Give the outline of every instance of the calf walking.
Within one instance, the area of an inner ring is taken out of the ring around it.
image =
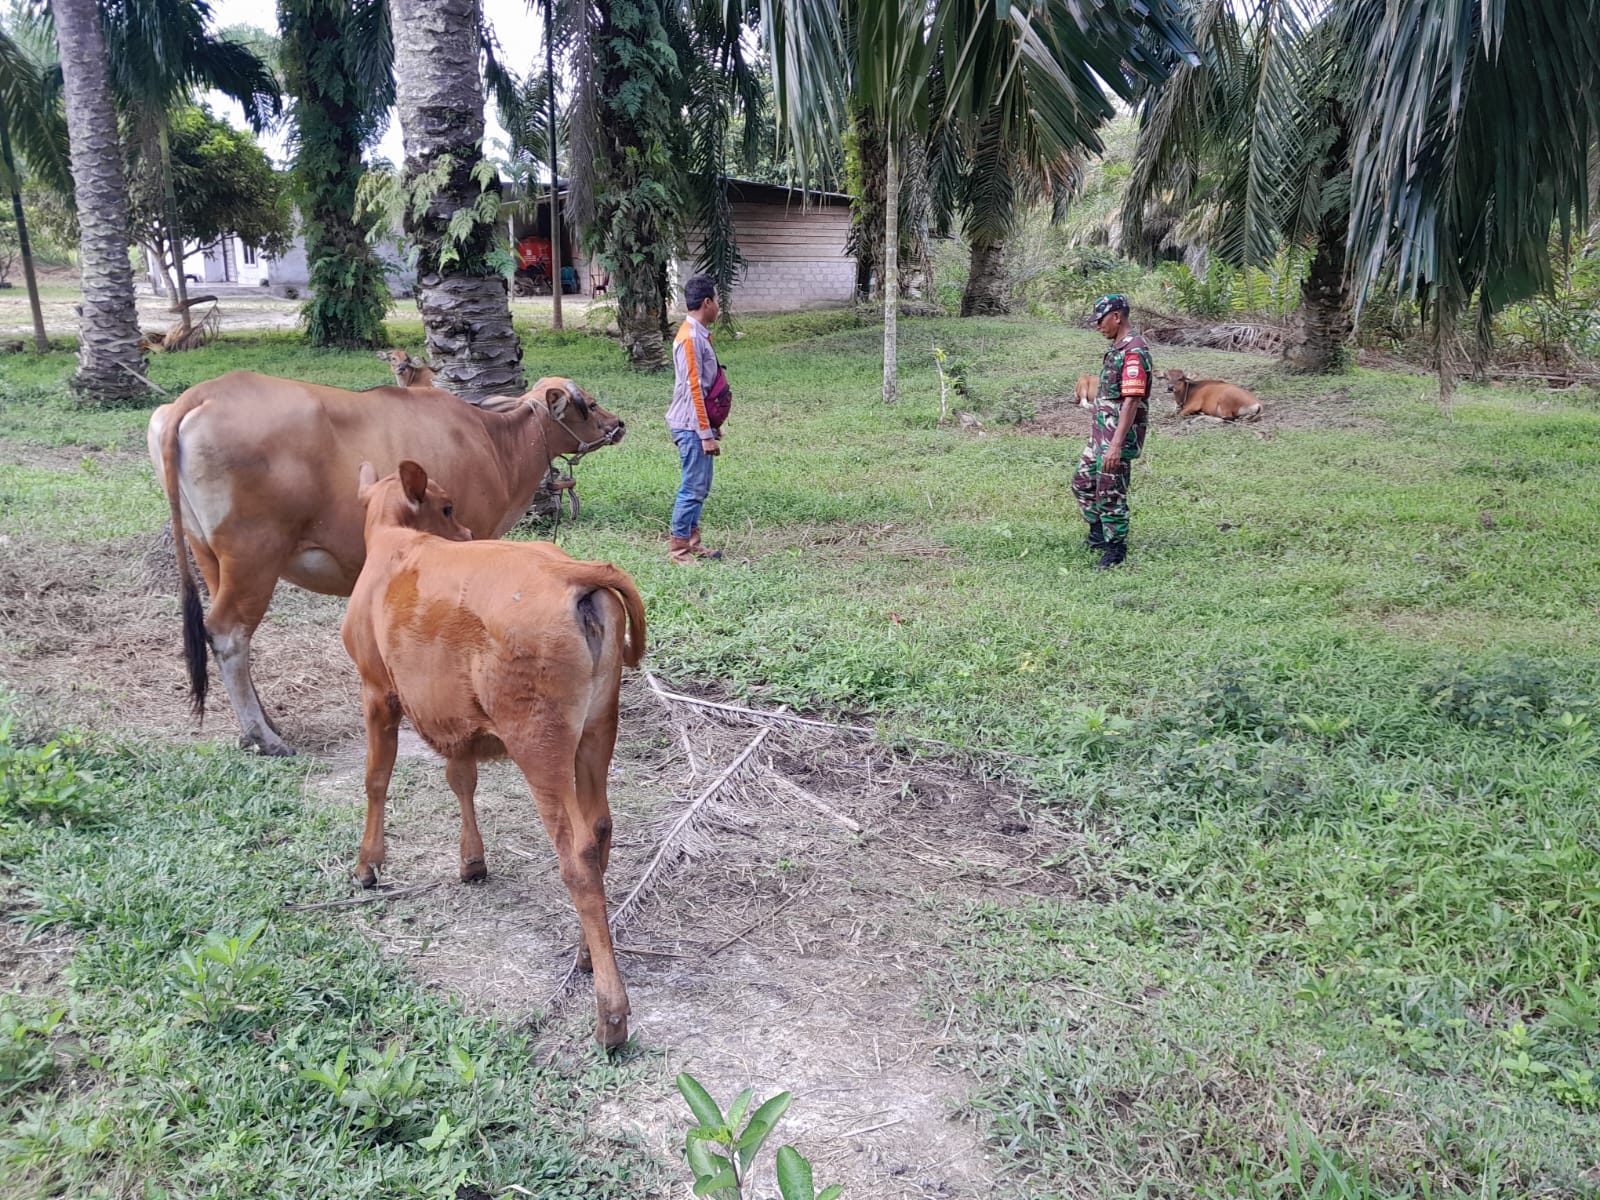
[[[397,474],[378,481],[370,464],[361,465],[359,494],[366,506],[366,558],[343,623],[344,642],[360,673],[368,746],[366,777],[368,813],[355,876],[363,886],[373,886],[385,857],[384,816],[402,714],[447,763],[446,776],[461,808],[460,876],[466,882],[488,875],[473,806],[479,760],[509,756],[526,776],[581,924],[577,965],[595,976],[598,1042],[610,1048],[627,1041],[628,1003],[610,938],[603,880],[612,844],[607,778],[616,736],[621,669],[639,664],[646,647],[642,597],[628,574],[608,563],[575,561],[554,545],[475,541],[455,520],[451,501],[416,462],[404,461]]]

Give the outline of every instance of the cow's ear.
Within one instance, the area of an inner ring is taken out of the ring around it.
[[[552,416],[559,420],[565,416],[569,401],[569,396],[566,387],[561,384],[548,388],[544,397]]]
[[[426,495],[428,479],[426,472],[421,466],[413,461],[407,460],[400,463],[398,471],[404,492],[408,500],[414,505],[420,505]]]
[[[358,478],[358,498],[361,502],[365,503],[376,481],[375,470],[370,462],[363,461],[360,466]]]

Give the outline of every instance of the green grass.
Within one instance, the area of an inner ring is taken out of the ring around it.
[[[1023,321],[908,321],[902,329],[902,403],[888,410],[877,401],[876,330],[847,313],[749,321],[747,338],[718,342],[736,389],[735,411],[704,526],[731,561],[701,572],[668,567],[662,542],[678,469],[662,424],[668,383],[622,370],[615,344],[599,337],[528,332],[527,370],[574,377],[630,422],[627,441],[583,463],[584,520],[561,531],[569,551],[625,565],[647,595],[655,669],[754,698],[882,719],[891,728],[1006,753],[1007,769],[1066,829],[1055,869],[1077,880],[1079,900],[978,907],[952,917],[949,960],[929,966],[930,1017],[950,1029],[947,1057],[974,1082],[970,1101],[1027,1196],[1567,1196],[1600,1194],[1600,851],[1594,831],[1600,570],[1600,411],[1589,401],[1468,387],[1443,414],[1430,379],[1361,369],[1335,379],[1298,379],[1241,355],[1157,352],[1157,361],[1251,383],[1280,414],[1314,410],[1329,419],[1177,437],[1159,425],[1133,479],[1133,558],[1127,570],[1094,575],[1067,487],[1080,444],[1020,435],[1006,422],[1048,406],[1101,352],[1093,333]],[[133,465],[92,475],[68,465],[0,470],[0,533],[35,534],[74,501],[84,512],[58,528],[75,539],[160,525],[159,495]],[[0,366],[0,436],[10,445],[141,448],[143,413],[77,413],[60,396],[48,367],[15,359]],[[233,340],[196,355],[156,359],[157,380],[172,387],[241,366],[365,387],[385,380],[371,356],[324,356],[277,337]],[[984,436],[938,425],[932,345],[963,361]]]
[[[0,997],[0,1165],[7,1196],[364,1197],[452,1196],[460,1184],[548,1197],[639,1195],[656,1178],[646,1154],[587,1133],[583,1106],[626,1088],[639,1066],[609,1064],[597,1050],[580,1048],[564,1066],[537,1066],[529,1034],[469,1017],[408,979],[336,914],[286,912],[284,903],[325,898],[331,864],[345,856],[353,814],[305,804],[299,792],[304,772],[213,748],[160,751],[74,740],[31,749],[12,746],[0,730],[0,849],[22,936],[76,940],[60,1001],[33,995]]]

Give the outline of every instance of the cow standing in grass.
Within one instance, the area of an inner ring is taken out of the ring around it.
[[[207,650],[213,647],[246,744],[275,756],[292,753],[259,701],[250,670],[250,645],[280,578],[317,593],[349,596],[364,563],[363,510],[350,484],[364,460],[390,472],[404,459],[423,460],[454,497],[461,519],[481,538],[500,538],[524,515],[555,458],[620,442],[625,426],[568,379],[542,379],[504,413],[487,412],[439,389],[386,387],[356,392],[239,371],[195,386],[151,415],[148,431],[149,454],[169,499],[183,602],[184,647],[195,711],[202,713],[207,689]],[[205,616],[184,546],[187,539],[211,596],[210,614]]]
[[[402,714],[447,764],[446,778],[461,808],[460,876],[466,882],[488,874],[473,805],[479,760],[509,756],[522,771],[532,791],[580,920],[578,966],[595,974],[598,1042],[610,1048],[627,1040],[628,1003],[611,944],[603,880],[612,844],[607,778],[617,732],[621,669],[643,659],[646,633],[642,599],[630,576],[609,563],[575,561],[551,543],[472,542],[449,498],[415,462],[405,461],[396,474],[378,482],[371,464],[362,464],[356,493],[365,507],[366,558],[343,623],[344,642],[360,673],[368,746],[366,771],[367,819],[355,876],[363,886],[373,886],[385,857],[384,814]]]

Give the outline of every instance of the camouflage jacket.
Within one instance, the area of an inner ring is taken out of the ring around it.
[[[1149,396],[1153,367],[1150,351],[1141,334],[1133,332],[1110,348],[1104,355],[1099,390],[1092,417],[1090,447],[1098,451],[1110,445],[1119,422],[1123,403],[1128,400],[1137,401],[1137,408],[1122,445],[1122,459],[1129,460],[1136,458],[1142,450],[1146,436]]]

